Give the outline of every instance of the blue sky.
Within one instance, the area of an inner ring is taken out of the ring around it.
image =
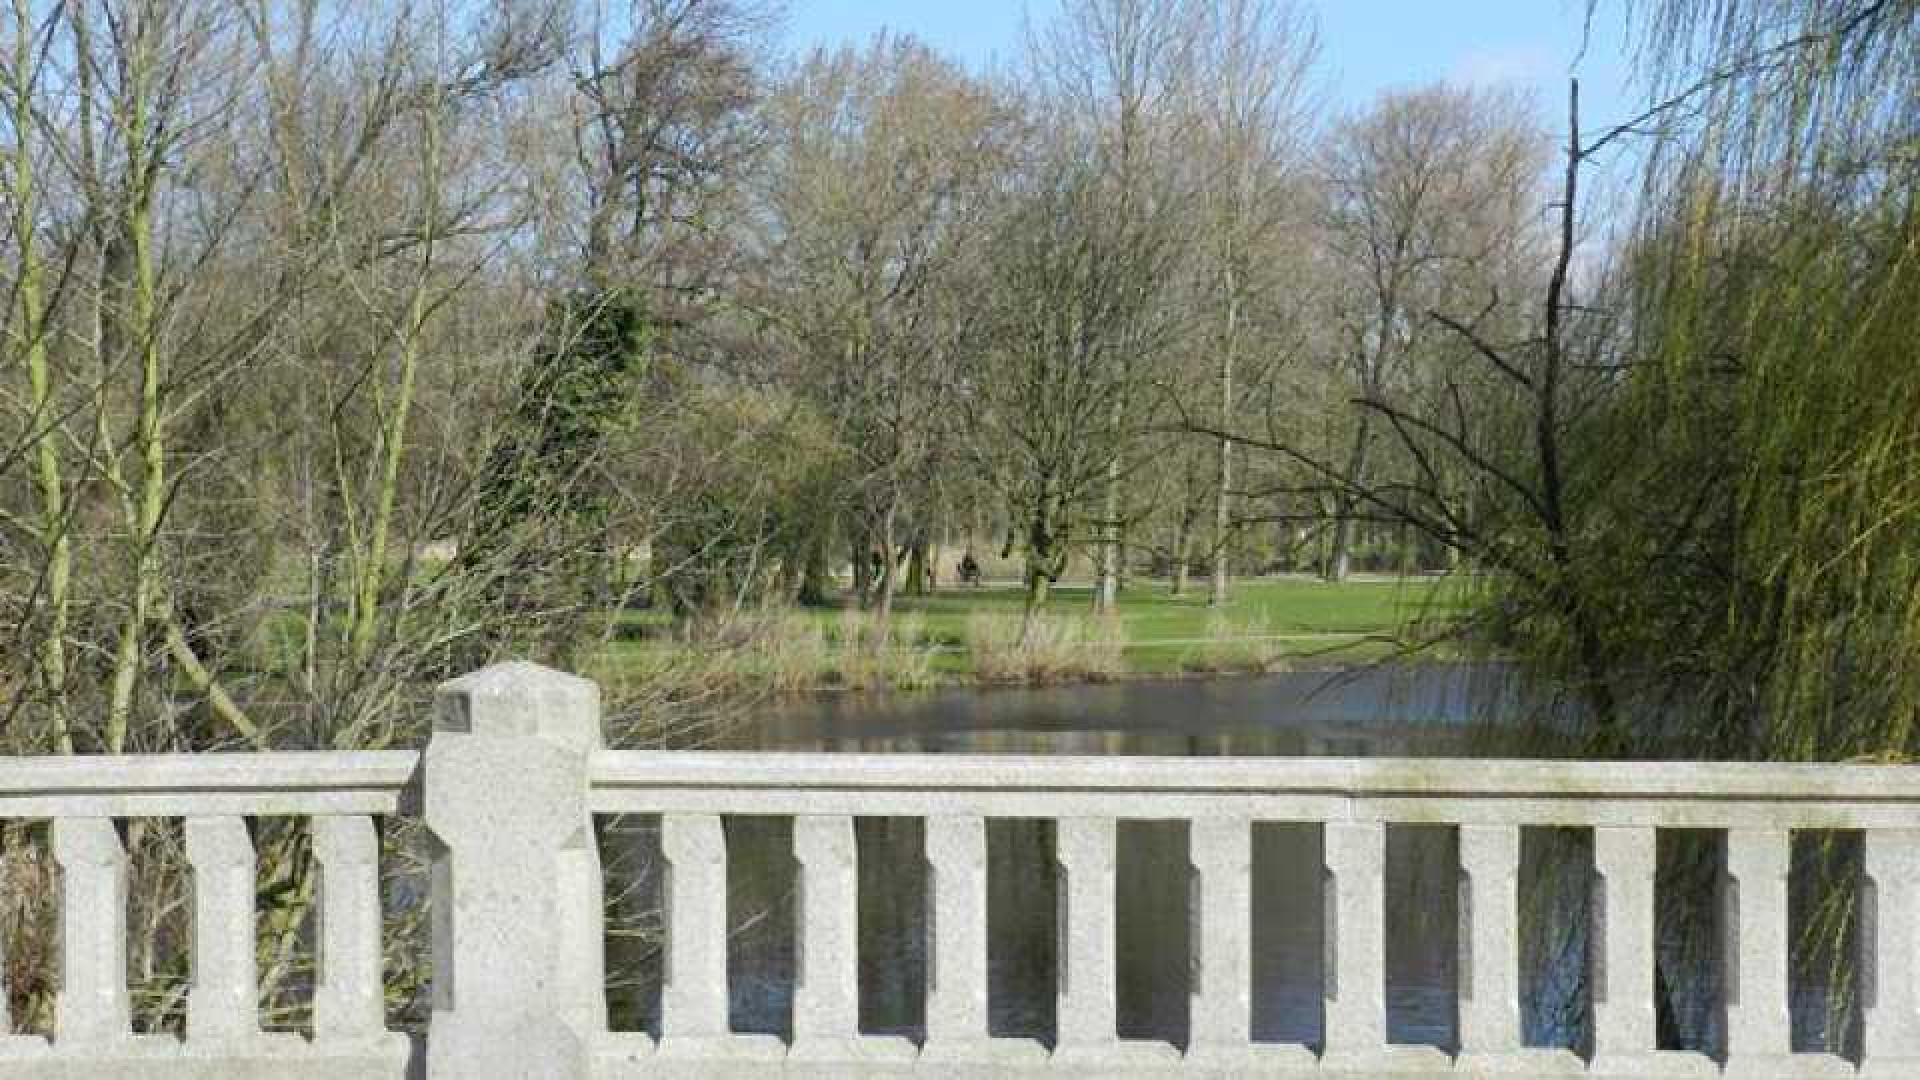
[[[1583,127],[1589,131],[1630,118],[1637,99],[1629,80],[1624,0],[1598,0],[1591,40],[1580,57],[1587,0],[1301,0],[1318,16],[1323,40],[1322,70],[1328,100],[1337,107],[1361,107],[1382,90],[1445,79],[1461,82],[1513,84],[1535,90],[1547,117],[1563,116],[1566,78],[1577,73],[1582,81]],[[908,32],[977,66],[1018,53],[1023,18],[1043,19],[1055,9],[1056,0],[791,0],[787,40],[795,47],[865,38],[883,27]]]

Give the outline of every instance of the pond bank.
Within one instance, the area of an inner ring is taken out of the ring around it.
[[[1431,578],[1377,579],[1334,584],[1310,578],[1280,577],[1239,582],[1229,604],[1215,608],[1198,594],[1172,595],[1162,586],[1141,582],[1123,596],[1118,613],[1098,616],[1077,607],[1074,586],[1061,587],[1054,606],[1028,630],[1021,611],[1024,596],[1018,588],[962,588],[902,599],[886,624],[856,608],[750,610],[676,620],[658,612],[626,612],[594,673],[616,686],[626,678],[699,680],[706,691],[796,697],[823,689],[892,690],[968,686],[1062,684],[1148,677],[1261,674],[1295,669],[1347,668],[1391,657],[1409,640],[1431,640],[1438,624],[1458,610],[1458,586]]]

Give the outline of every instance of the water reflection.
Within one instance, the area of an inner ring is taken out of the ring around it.
[[[1495,665],[1427,664],[1372,668],[1342,673],[1302,671],[1255,677],[1034,687],[952,688],[898,696],[831,694],[770,708],[756,726],[733,737],[734,746],[753,749],[921,752],[1195,755],[1436,755],[1461,753],[1485,719],[1525,714],[1550,718],[1561,712],[1544,704],[1522,711],[1520,694],[1508,670]]]

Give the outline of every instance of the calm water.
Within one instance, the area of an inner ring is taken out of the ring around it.
[[[760,749],[870,752],[1290,756],[1466,756],[1516,752],[1515,738],[1482,722],[1496,705],[1509,715],[1521,700],[1501,670],[1463,664],[1373,670],[1336,678],[1323,673],[1044,688],[962,689],[892,697],[832,696],[774,709],[735,745]],[[1452,1048],[1456,1032],[1457,881],[1453,830],[1408,826],[1387,832],[1387,1001],[1390,1040]],[[1182,822],[1125,821],[1118,832],[1119,1016],[1122,1037],[1184,1041],[1188,990],[1187,837]],[[1319,1044],[1323,958],[1320,830],[1316,825],[1260,824],[1254,830],[1253,1029],[1257,1040]],[[1051,1039],[1056,934],[1051,822],[989,822],[989,1007],[993,1034]],[[1522,964],[1525,1036],[1530,1044],[1579,1046],[1585,1034],[1588,835],[1580,831],[1524,830]],[[870,1033],[920,1034],[925,974],[925,875],[918,819],[859,819],[862,1029]],[[734,1030],[786,1034],[792,1006],[795,871],[786,819],[728,818],[731,1006]],[[608,823],[609,876],[620,882],[619,911],[608,967],[619,975],[614,1003],[615,1027],[655,1030],[658,1005],[657,841],[655,821],[630,818]],[[1673,986],[1667,1010],[1668,1041],[1694,1049],[1719,1045],[1712,904],[1704,902],[1661,916],[1662,964]],[[1824,993],[1810,985],[1795,997],[1795,1041],[1811,1048],[1824,1038]],[[1712,836],[1662,835],[1662,860],[1683,875],[1690,844],[1712,843]]]

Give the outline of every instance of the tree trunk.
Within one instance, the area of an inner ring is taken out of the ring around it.
[[[1052,582],[1059,570],[1057,549],[1063,539],[1055,534],[1056,500],[1050,491],[1042,494],[1035,505],[1027,542],[1026,589],[1020,644],[1029,644],[1038,617],[1047,603]]]
[[[861,532],[850,547],[851,572],[851,584],[858,605],[863,608],[868,605],[873,584],[873,578],[871,556],[871,545],[866,534]]]
[[[1039,614],[1044,610],[1050,595],[1051,577],[1039,560],[1030,556],[1026,568],[1026,592],[1023,610],[1023,619],[1020,643],[1025,644],[1031,640],[1032,629]]]
[[[1102,527],[1103,537],[1099,552],[1100,563],[1093,607],[1095,613],[1108,614],[1117,608],[1121,554],[1119,489],[1120,485],[1120,464],[1117,456],[1110,460],[1107,467],[1106,488],[1103,512],[1106,519]]]
[[[829,573],[827,537],[822,532],[809,539],[805,555],[797,601],[802,606],[817,607],[826,605]]]
[[[1231,527],[1232,441],[1223,433],[1217,447],[1217,486],[1215,491],[1210,593],[1209,606],[1222,606],[1228,601],[1229,575],[1228,539]],[[1231,431],[1234,409],[1234,375],[1238,312],[1237,286],[1234,274],[1229,270],[1227,280],[1228,296],[1225,339],[1223,343],[1219,376],[1220,390],[1220,429],[1224,433]]]
[[[135,31],[137,39],[128,47],[126,152],[128,183],[124,224],[130,259],[130,292],[126,339],[138,350],[140,377],[136,444],[142,465],[131,530],[134,553],[131,603],[122,623],[113,664],[104,746],[108,754],[124,751],[137,686],[145,657],[149,628],[163,570],[159,556],[160,529],[167,499],[163,380],[157,309],[158,300],[152,222],[153,179],[149,167],[154,149],[149,140],[151,36],[159,31],[143,22]]]
[[[16,284],[16,322],[29,383],[31,427],[38,430],[57,414],[46,342],[40,261],[35,247],[37,194],[31,147],[26,134],[34,124],[29,73],[34,70],[32,20],[25,0],[16,0],[14,7],[16,28],[14,120],[19,139],[13,159],[14,232],[20,270]],[[58,443],[51,431],[41,429],[35,443],[39,538],[44,554],[45,603],[48,615],[41,646],[40,675],[54,727],[54,744],[59,753],[73,753],[67,706],[67,664],[66,641],[70,604],[72,550]]]
[[[436,250],[431,224],[421,242],[418,274],[410,292],[407,313],[399,342],[399,368],[393,403],[386,411],[379,435],[381,456],[378,486],[372,496],[372,516],[366,548],[358,555],[349,634],[348,662],[357,667],[369,663],[379,636],[381,595],[387,583],[390,538],[409,431],[409,420],[415,394],[422,335],[429,316],[428,287]],[[430,121],[425,126],[424,148],[426,181],[425,197],[430,208],[437,206],[439,194],[440,124]],[[437,210],[430,210],[426,220],[431,223]],[[430,108],[425,115],[435,117],[439,114]]]
[[[380,596],[385,586],[392,524],[399,491],[400,473],[404,458],[410,412],[414,397],[419,353],[419,335],[426,321],[426,276],[423,272],[410,301],[408,318],[400,348],[400,364],[395,399],[380,432],[381,471],[373,499],[372,521],[368,543],[357,559],[349,637],[349,663],[358,666],[369,661],[378,636]]]
[[[1185,595],[1190,574],[1191,515],[1184,511],[1176,523],[1171,556],[1172,561],[1170,594],[1174,596]]]
[[[268,747],[258,727],[225,689],[192,648],[185,631],[177,620],[167,617],[165,621],[165,642],[169,655],[198,690],[206,696],[209,709],[257,750],[264,750]],[[343,746],[339,749],[349,749],[353,747]]]
[[[889,635],[889,621],[895,596],[898,589],[898,568],[895,556],[895,528],[896,510],[890,504],[883,514],[880,525],[880,542],[885,558],[878,584],[878,598],[873,610],[879,631],[873,636],[876,648],[885,648]]]
[[[1336,501],[1336,519],[1330,536],[1329,547],[1322,576],[1329,582],[1341,582],[1348,579],[1350,568],[1353,525],[1348,501],[1343,497]]]
[[[928,534],[923,530],[915,534],[910,546],[906,575],[906,594],[914,596],[927,596],[932,590],[932,569]]]
[[[1336,519],[1325,577],[1328,581],[1339,582],[1347,580],[1350,570],[1354,528],[1354,515],[1358,505],[1357,498],[1351,493],[1358,491],[1364,471],[1370,433],[1368,415],[1363,410],[1357,421],[1354,443],[1345,477],[1345,490],[1336,497]]]

